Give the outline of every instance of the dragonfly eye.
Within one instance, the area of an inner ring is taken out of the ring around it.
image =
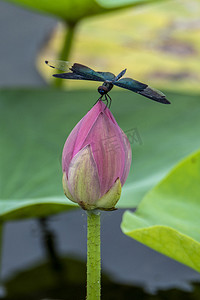
[[[107,92],[107,88],[105,86],[102,86],[98,87],[98,92],[102,95],[106,94]]]

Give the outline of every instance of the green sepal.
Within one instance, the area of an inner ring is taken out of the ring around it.
[[[109,191],[100,198],[96,203],[97,208],[103,210],[115,210],[115,206],[120,198],[121,194],[121,183],[119,177],[115,182],[114,184]]]
[[[62,181],[64,193],[67,198],[72,201],[76,203],[77,203],[77,201],[73,199],[73,197],[70,192],[68,188],[68,182],[67,177],[65,172],[64,171]]]

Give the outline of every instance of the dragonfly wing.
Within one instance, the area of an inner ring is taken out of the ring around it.
[[[124,77],[124,73],[125,74],[127,69],[122,70],[115,78],[115,81],[118,81],[123,75]]]
[[[71,71],[71,72],[71,74],[78,75],[76,76],[69,75],[70,73],[65,73],[57,74],[53,75],[53,76],[58,78],[73,79],[90,80],[95,81],[100,81],[104,82],[105,80],[103,73],[99,72],[96,72],[87,66],[76,63],[72,64],[70,62],[58,60],[50,60],[45,62],[49,67],[62,71]]]
[[[61,71],[69,71],[72,65],[71,63],[67,61],[55,60],[49,60],[47,61],[46,59],[45,63],[50,67]]]
[[[103,72],[97,72],[90,68],[84,65],[78,64],[79,63],[74,63],[72,67],[70,69],[72,72],[78,75],[85,77],[85,79],[90,80],[96,81],[100,81],[104,82],[106,80],[103,75]]]
[[[160,91],[155,89],[148,86],[148,87],[143,90],[144,91],[139,91],[138,94],[140,94],[152,100],[165,104],[170,104],[170,101],[167,100],[165,95]]]
[[[103,76],[104,80],[109,81],[113,81],[115,79],[115,75],[113,73],[107,72],[96,72],[101,76]]]
[[[84,80],[97,81],[94,79],[89,79],[83,76],[70,72],[68,73],[64,73],[56,74],[52,75],[57,78],[68,79]]]
[[[166,104],[170,104],[170,102],[168,101],[163,93],[157,90],[152,88],[145,84],[138,81],[134,80],[130,78],[123,78],[116,82],[113,82],[114,85],[127,89],[142,95],[152,100]]]
[[[135,92],[142,91],[147,87],[147,85],[140,82],[132,79],[130,78],[123,78],[119,80],[115,82],[115,80],[113,83],[114,85],[130,90]]]

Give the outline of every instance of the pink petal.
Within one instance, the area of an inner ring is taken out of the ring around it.
[[[63,169],[68,175],[70,162],[72,161],[74,156],[82,150],[86,146],[90,145],[91,149],[98,172],[98,178],[100,185],[100,196],[102,196],[110,190],[110,189],[118,177],[123,185],[129,173],[131,161],[131,149],[130,144],[126,136],[120,128],[112,114],[102,101],[99,101],[81,120],[72,131],[65,144],[63,151]]]
[[[105,107],[104,103],[100,101],[98,101],[98,102],[79,122],[74,128],[68,137],[65,143],[63,151],[62,160],[62,164],[63,172],[65,171],[68,175],[68,170],[69,164],[72,158],[82,149],[84,142],[95,122],[95,121],[98,117],[98,116]]]
[[[132,158],[132,152],[130,143],[125,133],[121,130],[122,135],[124,144],[125,158],[125,163],[123,172],[121,176],[121,185],[123,186],[128,176],[130,169]]]
[[[99,177],[101,190],[101,196],[105,194],[113,185],[117,178],[119,177],[121,182],[121,176],[122,176],[125,164],[125,158],[124,143],[120,128],[113,123],[103,111],[98,117],[92,129],[89,133],[83,144],[90,144],[98,170]]]

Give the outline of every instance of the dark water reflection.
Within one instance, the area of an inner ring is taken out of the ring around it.
[[[51,264],[43,264],[39,265],[34,268],[24,271],[20,273],[4,284],[6,295],[3,299],[7,300],[22,299],[36,300],[41,299],[66,299],[64,300],[73,299],[85,299],[86,266],[84,262],[67,258],[62,258],[61,261],[62,269],[58,270],[53,270]],[[183,291],[176,289],[172,289],[165,291],[159,291],[154,295],[146,292],[143,288],[139,287],[114,283],[108,276],[102,275],[102,299],[108,300],[127,299],[143,299],[148,300],[153,299],[157,300],[161,299],[180,300],[185,299],[190,300],[200,299],[200,288],[199,284],[193,284],[193,293]]]
[[[5,225],[3,252],[2,274],[5,294],[0,299],[85,299],[86,271],[86,213],[81,210],[77,210],[51,217],[47,223],[43,220],[29,220],[10,222]],[[120,230],[120,226],[123,210],[111,212],[104,212],[101,217],[102,229],[101,235],[102,239],[102,268],[103,272],[102,299],[200,299],[200,290],[199,286],[200,276],[197,272],[164,256],[125,236]]]

